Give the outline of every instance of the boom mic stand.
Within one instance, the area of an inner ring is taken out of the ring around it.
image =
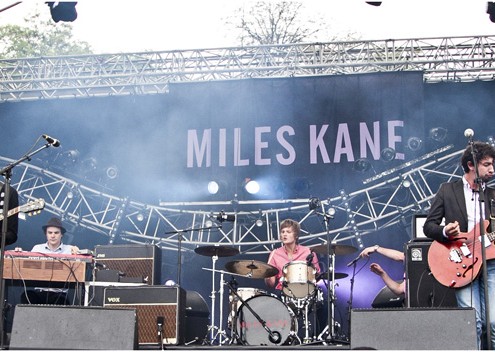
[[[0,170],[0,175],[3,175],[5,180],[4,185],[4,202],[2,211],[3,215],[0,246],[0,271],[2,278],[0,285],[0,307],[1,311],[0,318],[0,348],[4,349],[4,330],[5,308],[5,283],[3,279],[5,246],[8,227],[8,212],[10,193],[10,185],[12,173],[12,169],[19,164],[26,160],[30,161],[32,156],[44,149],[48,148],[54,144],[49,142],[41,147],[25,155],[20,159],[8,165]]]
[[[475,182],[478,186],[478,190],[479,216],[480,219],[479,224],[479,238],[481,238],[482,269],[482,275],[484,286],[484,304],[485,308],[484,310],[486,330],[487,349],[491,349],[491,335],[489,306],[488,278],[487,269],[485,241],[485,233],[483,212],[482,210],[485,203],[486,205],[484,191],[481,187],[482,180],[479,175],[478,164],[476,157],[476,151],[474,148],[474,143],[471,135],[469,140],[475,173]],[[473,239],[474,249],[476,242],[476,238]]]

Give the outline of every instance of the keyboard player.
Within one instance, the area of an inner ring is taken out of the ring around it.
[[[62,243],[63,236],[66,230],[63,226],[61,219],[57,217],[52,217],[42,228],[45,234],[47,242],[35,245],[30,252],[33,252],[47,254],[64,254],[75,255],[79,249],[77,246],[67,245]],[[37,287],[32,290],[26,290],[21,296],[21,303],[26,304],[45,304],[68,305],[69,303],[67,297],[68,289],[41,287]]]

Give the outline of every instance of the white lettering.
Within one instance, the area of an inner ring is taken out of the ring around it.
[[[197,166],[201,167],[203,163],[203,158],[206,157],[206,161],[205,166],[210,168],[211,164],[211,129],[207,129],[203,131],[203,136],[201,145],[200,147],[197,134],[197,130],[188,130],[187,147],[187,167],[191,169],[194,165],[194,156],[196,156]]]
[[[328,128],[328,125],[323,125],[317,136],[316,125],[310,125],[310,136],[309,140],[310,146],[310,164],[317,164],[318,161],[317,156],[317,150],[321,150],[320,153],[324,163],[330,163],[330,160],[323,138]]]
[[[271,131],[271,127],[267,126],[263,126],[265,127],[259,127],[255,128],[255,165],[271,165],[271,159],[269,158],[262,158],[262,150],[268,148],[268,142],[263,142],[262,139],[262,134],[264,133],[268,133]]]
[[[241,129],[239,128],[235,128],[234,131],[234,166],[248,166],[249,164],[249,159],[241,159]]]
[[[374,160],[378,160],[380,157],[380,131],[379,129],[380,125],[378,121],[373,122],[373,139],[365,122],[361,122],[359,126],[360,142],[360,158],[367,158],[367,146],[369,146],[372,155]]]
[[[281,153],[277,153],[276,156],[277,161],[282,165],[290,165],[295,161],[296,157],[296,152],[293,146],[284,138],[284,134],[291,136],[295,135],[294,129],[290,126],[286,125],[279,128],[277,132],[277,140],[284,149],[288,151],[288,155],[285,159]]]
[[[347,161],[352,162],[354,161],[354,156],[353,154],[351,141],[348,126],[348,124],[341,123],[338,127],[336,140],[335,145],[334,162],[339,164],[342,153],[347,155]]]
[[[404,121],[400,120],[390,120],[392,121],[388,121],[388,147],[389,147],[395,150],[397,149],[397,144],[401,142],[402,142],[402,137],[394,132],[397,127],[403,127],[404,125]],[[404,160],[405,157],[403,153],[396,153],[395,158],[399,160]]]

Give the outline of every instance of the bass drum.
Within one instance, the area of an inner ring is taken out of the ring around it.
[[[257,315],[265,322],[267,327],[273,332],[272,338],[258,320],[244,304],[240,306],[237,317],[237,330],[240,342],[245,345],[259,345],[261,346],[286,344],[290,336],[295,334],[297,330],[297,323],[292,312],[282,301],[275,297],[266,295],[251,297],[246,302]]]

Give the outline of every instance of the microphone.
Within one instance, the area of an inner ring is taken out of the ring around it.
[[[224,222],[225,221],[230,222],[234,222],[235,220],[235,215],[229,214],[223,213],[225,212],[221,212],[217,215],[216,219],[220,222]]]
[[[45,134],[42,135],[42,136],[51,146],[55,147],[59,147],[61,143],[60,142],[60,141],[56,139]]]
[[[354,264],[359,260],[361,259],[361,256],[359,256],[357,257],[349,263],[347,264],[347,268],[348,267]]]
[[[471,129],[469,128],[464,131],[464,136],[467,138],[471,140],[474,135],[474,131]]]

